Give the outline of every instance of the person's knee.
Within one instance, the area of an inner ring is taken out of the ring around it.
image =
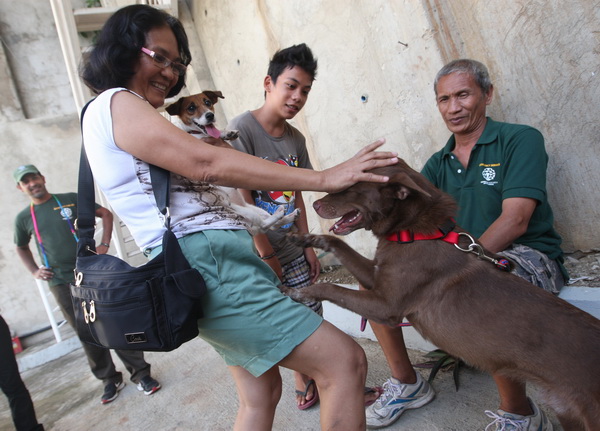
[[[351,369],[355,370],[356,373],[360,375],[361,378],[366,379],[367,370],[368,366],[366,354],[365,353],[361,346],[354,342],[354,347],[352,350],[352,354],[351,358],[352,363],[350,365]]]
[[[269,392],[270,394],[270,402],[273,408],[275,408],[279,402],[281,398],[282,392],[282,381],[281,376],[278,372],[277,377],[277,378],[272,381],[271,387]]]
[[[335,381],[339,379],[350,380],[357,380],[362,385],[366,379],[367,371],[367,359],[364,351],[361,346],[350,338],[351,342],[345,344],[342,350],[341,348],[335,359],[329,363],[329,368],[325,373],[325,380]]]
[[[241,407],[261,410],[266,409],[270,410],[275,408],[281,398],[282,390],[282,380],[279,372],[273,372],[269,371],[259,378],[260,380],[260,384],[252,386],[252,390],[242,390],[239,395]]]

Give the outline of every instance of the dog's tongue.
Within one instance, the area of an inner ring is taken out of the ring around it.
[[[206,125],[205,127],[207,134],[214,138],[219,139],[221,134],[221,132],[215,126],[211,124],[212,125]]]

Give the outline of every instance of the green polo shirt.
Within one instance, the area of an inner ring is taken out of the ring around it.
[[[67,284],[73,281],[74,277],[73,271],[75,267],[77,243],[71,229],[71,225],[74,225],[77,214],[77,193],[67,193],[63,194],[54,194],[62,206],[62,211],[54,197],[39,205],[33,205],[39,231],[49,263],[54,273],[53,279],[49,280],[49,285]],[[14,241],[18,247],[28,245],[32,239],[36,243],[40,257],[40,263],[44,263],[40,247],[36,237],[30,207],[26,206],[15,218]],[[96,204],[96,210],[100,206]]]
[[[454,134],[448,141],[445,147],[430,158],[425,165],[422,172],[434,185],[453,196],[459,205],[457,223],[478,237],[500,216],[502,209],[502,201],[507,198],[522,197],[535,199],[538,204],[535,209],[526,232],[514,242],[542,251],[551,258],[562,262],[561,238],[553,227],[553,214],[549,204],[546,189],[546,172],[548,159],[542,134],[537,130],[529,126],[496,122],[488,117],[485,130],[472,150],[466,170],[452,152],[455,145]]]

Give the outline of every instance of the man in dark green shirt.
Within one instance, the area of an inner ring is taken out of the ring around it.
[[[549,204],[546,188],[546,173],[548,158],[541,133],[529,126],[496,122],[486,116],[486,108],[492,101],[493,89],[486,67],[479,62],[463,59],[450,62],[439,71],[434,84],[437,106],[447,127],[453,133],[445,147],[429,159],[422,172],[434,185],[452,195],[459,204],[457,223],[476,236],[488,250],[508,256],[516,262],[515,274],[553,293],[557,294],[569,277],[563,265],[563,253],[560,247],[561,238],[553,228],[553,214]],[[385,353],[393,376],[386,384],[391,388],[367,412],[368,426],[392,423],[405,409],[419,407],[418,400],[414,401],[404,394],[410,393],[416,377],[407,355],[401,328],[392,328],[370,323]],[[499,375],[493,375],[501,400],[497,413],[487,411],[497,429],[512,429],[545,431],[552,430],[552,424],[534,402],[527,397],[525,385]],[[386,396],[389,391],[402,396]]]
[[[457,219],[458,224],[468,230],[477,237],[481,237],[501,216],[505,208],[510,209],[511,202],[506,200],[525,198],[535,202],[528,202],[534,205],[533,212],[526,211],[524,216],[529,215],[529,221],[524,232],[519,236],[511,235],[512,242],[509,246],[521,244],[541,252],[556,263],[564,277],[562,281],[568,276],[563,266],[563,253],[560,247],[561,238],[553,228],[553,213],[548,201],[546,186],[546,170],[548,159],[545,149],[543,137],[539,131],[529,126],[496,122],[487,116],[484,131],[472,149],[466,167],[453,153],[456,143],[456,138],[453,134],[443,149],[433,155],[427,162],[422,172],[434,185],[452,195],[458,203],[459,209]],[[552,285],[547,289],[556,295],[562,284],[558,286]],[[536,284],[546,285],[541,281]]]
[[[51,194],[47,191],[44,177],[34,165],[22,165],[12,173],[18,188],[31,199],[31,204],[21,211],[15,219],[14,239],[17,253],[25,266],[34,277],[47,281],[59,307],[68,323],[75,329],[76,325],[69,284],[73,282],[76,259],[77,236],[74,225],[77,214],[77,193]],[[93,374],[104,383],[105,387],[101,400],[102,404],[110,403],[118,396],[118,392],[124,386],[122,374],[116,370],[109,350],[86,343],[81,343]],[[146,395],[150,395],[160,389],[160,384],[150,376],[150,365],[145,361],[143,352],[114,350],[131,374],[131,379]],[[98,253],[103,254],[108,251],[112,230],[113,213],[97,204],[95,216],[102,219],[103,231],[101,243],[95,248]],[[32,236],[34,238],[42,264],[37,264],[29,246]]]

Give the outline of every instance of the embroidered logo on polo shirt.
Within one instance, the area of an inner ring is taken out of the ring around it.
[[[68,220],[66,219],[72,220],[73,218],[73,210],[67,206],[64,206],[60,212],[61,215],[64,220]],[[71,206],[73,205],[68,205]]]
[[[482,183],[480,184],[492,186],[498,184],[498,181],[492,181],[494,180],[496,176],[496,172],[494,168],[499,166],[499,164],[483,164],[483,163],[478,166],[485,168],[482,171],[482,176],[484,180],[480,182]]]
[[[482,171],[482,175],[483,177],[486,181],[490,181],[494,179],[496,174],[493,168],[486,168]]]

